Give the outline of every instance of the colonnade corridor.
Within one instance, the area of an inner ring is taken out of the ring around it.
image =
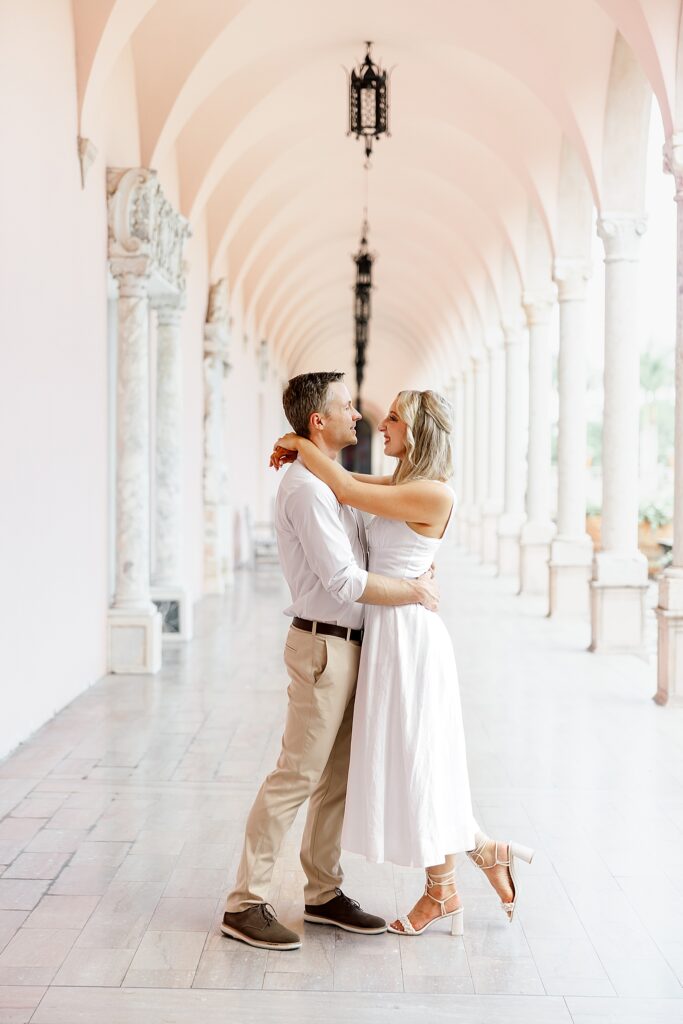
[[[683,1011],[683,878],[680,871],[683,836],[683,709],[653,704],[654,668],[643,659],[587,653],[588,624],[544,617],[541,599],[514,596],[512,582],[492,575],[451,542],[439,554],[442,613],[456,645],[475,807],[481,825],[493,836],[535,846],[534,862],[519,868],[521,895],[515,922],[509,926],[483,876],[461,856],[458,867],[466,917],[464,939],[438,925],[420,938],[357,936],[303,923],[302,873],[297,860],[302,813],[277,864],[270,898],[282,921],[304,935],[301,951],[262,952],[221,936],[218,930],[224,894],[235,872],[246,814],[257,788],[278,754],[287,685],[281,655],[287,625],[285,588],[276,562],[238,573],[229,594],[204,598],[197,609],[194,640],[170,651],[158,676],[107,676],[58,714],[0,767],[0,1021],[64,1024],[95,1020],[113,1024],[160,1024],[164,1022],[379,1021],[632,1022],[680,1022]],[[366,908],[390,918],[409,909],[421,886],[421,871],[367,863],[345,854],[346,890]]]

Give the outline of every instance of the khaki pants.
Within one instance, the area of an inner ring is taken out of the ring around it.
[[[276,767],[263,782],[248,817],[243,851],[234,888],[227,898],[227,911],[237,912],[267,900],[273,868],[285,836],[302,804],[310,797],[309,806],[301,850],[301,862],[307,877],[304,893],[306,905],[322,904],[333,898],[335,888],[341,886],[343,875],[340,864],[340,838],[346,794],[354,700],[360,654],[360,643],[329,636],[319,636],[291,627],[286,638],[284,657],[290,680],[288,691],[289,700],[281,751]]]

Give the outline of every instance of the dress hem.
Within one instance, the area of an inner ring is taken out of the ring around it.
[[[447,845],[450,847],[447,853],[422,854],[419,858],[412,858],[407,862],[405,858],[399,859],[389,856],[368,855],[365,851],[342,843],[342,851],[362,856],[369,863],[378,864],[391,863],[401,867],[424,868],[444,863],[447,856],[465,853],[474,849],[476,845],[473,832],[471,841],[468,845],[462,841]]]

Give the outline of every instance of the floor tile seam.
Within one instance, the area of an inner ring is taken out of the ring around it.
[[[621,887],[618,876],[613,876],[619,888],[630,907],[633,913],[637,918],[641,929],[650,939],[656,948],[660,958],[666,965],[683,991],[683,984],[680,979],[677,972],[670,963],[666,955],[661,948],[660,943],[645,924],[640,914],[629,897],[627,892]],[[665,998],[678,998],[676,997],[662,997]],[[646,958],[634,958],[641,960]],[[653,959],[652,962],[658,962]]]
[[[403,953],[403,946],[399,937],[398,941],[399,959],[400,966],[402,989],[404,993],[406,992],[405,985],[406,972],[404,968]],[[397,882],[395,869],[396,865],[392,864],[391,876],[394,895],[396,901]],[[397,917],[398,918],[400,912],[398,908],[398,902],[395,902],[394,906]],[[333,973],[333,983],[334,981],[334,971]],[[336,949],[336,942],[335,944],[335,951]]]
[[[208,946],[213,934],[213,925],[217,915],[219,905],[225,896],[220,896],[216,898],[210,926],[208,930],[192,976],[189,989],[194,989],[196,977],[203,957],[208,950]]]
[[[597,959],[603,971],[606,978],[614,993],[615,998],[620,998],[613,980],[594,943],[590,933],[585,924],[581,915],[572,898],[571,894],[567,889],[564,882],[558,873],[555,864],[551,861],[553,871],[559,882],[574,912],[586,939]]]
[[[58,874],[52,878],[26,878],[7,876],[5,872],[0,876],[0,880],[6,880],[48,882],[47,891],[40,897],[50,894],[49,891],[58,880],[66,869],[71,866],[71,861],[77,850],[72,851],[62,851],[68,853],[67,859],[59,870]],[[24,848],[7,866],[5,870],[9,870],[14,862],[27,852]],[[37,908],[33,907],[31,912]],[[48,855],[51,851],[46,852]]]
[[[124,947],[128,950],[133,950],[133,954],[130,961],[118,986],[112,986],[112,988],[123,989],[125,984],[125,980],[132,967],[132,965],[148,930],[148,926],[158,906],[159,902],[162,897],[160,896],[156,902],[151,914],[148,918],[144,929],[141,933],[140,938],[135,946],[130,946]]]
[[[169,792],[178,788],[192,792],[198,789],[204,789],[209,792],[220,791],[226,788],[248,789],[254,786],[254,781],[232,780],[228,782],[222,782],[216,779],[198,780],[167,780],[143,781],[133,779],[116,780],[115,786],[103,786],[101,779],[80,779],[81,785],[71,789],[67,795],[78,793],[96,792],[100,791],[114,798],[128,793],[143,792],[148,792],[152,795]],[[48,779],[44,778],[38,785],[46,785]],[[52,789],[39,790],[44,793],[52,793]]]
[[[29,1018],[29,1024],[31,1022],[41,1006],[43,1001],[50,991],[52,983],[51,982],[45,986],[45,989],[38,1003],[31,1014]]]

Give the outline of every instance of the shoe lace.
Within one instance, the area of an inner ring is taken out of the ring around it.
[[[335,894],[343,900],[345,905],[352,907],[356,909],[360,909],[360,905],[359,902],[349,897],[339,888],[335,888]]]
[[[268,903],[261,903],[259,906],[260,911],[265,921],[266,926],[268,926],[273,922],[277,920],[277,917],[274,908]]]

